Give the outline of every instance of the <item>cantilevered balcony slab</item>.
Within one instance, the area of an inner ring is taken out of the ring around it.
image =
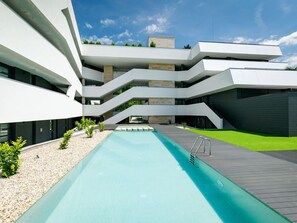
[[[205,57],[220,58],[224,59],[227,58],[232,58],[250,60],[258,60],[267,61],[278,57],[282,55],[280,48],[277,46],[244,44],[223,43],[203,42],[199,42],[191,49],[174,49],[162,48],[140,47],[116,46],[82,44],[82,56],[85,62],[94,66],[101,67],[106,64],[121,67],[143,67],[152,63],[173,64],[180,65],[182,64],[192,66]]]

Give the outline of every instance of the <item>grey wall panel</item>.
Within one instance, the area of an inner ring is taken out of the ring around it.
[[[31,145],[34,143],[33,140],[33,126],[32,122],[21,122],[19,123],[15,123],[14,126],[14,135],[11,139],[11,140],[15,140],[17,137],[22,136],[23,138],[23,139],[27,140],[26,146]]]
[[[289,110],[288,93],[286,92],[282,93],[270,94],[239,99],[237,97],[238,89],[228,91],[210,96],[210,107],[218,112],[232,124],[236,128],[245,130],[261,132],[280,135],[290,135],[289,130]]]
[[[60,119],[58,120],[57,121],[57,129],[56,133],[57,131],[57,136],[58,138],[62,137],[65,132],[67,128],[66,127],[66,120],[64,119]]]
[[[44,142],[50,140],[51,140],[50,123],[50,121],[48,120],[44,121],[36,121],[35,124],[35,143],[39,143]]]
[[[288,110],[289,116],[289,136],[297,136],[297,93],[288,93],[289,107],[289,112]]]

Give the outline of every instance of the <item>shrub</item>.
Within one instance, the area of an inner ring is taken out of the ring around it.
[[[68,147],[69,141],[73,133],[73,130],[68,130],[65,134],[64,132],[63,140],[60,144],[60,145],[59,149],[66,149]]]
[[[102,42],[98,41],[94,44],[99,45],[101,45],[101,43]]]
[[[125,46],[130,46],[130,44],[129,43],[125,43]]]
[[[85,44],[89,44],[88,40],[84,40],[83,43]]]
[[[21,150],[26,143],[26,140],[23,140],[22,137],[17,137],[19,138],[15,141],[11,142],[12,145],[10,145],[6,142],[2,144],[0,144],[0,164],[2,171],[2,177],[6,177],[7,178],[10,176],[15,174],[19,168],[20,162],[19,156],[21,152]]]
[[[142,44],[140,43],[139,42],[138,47],[142,47]]]
[[[86,133],[88,138],[92,138],[93,136],[93,134],[95,127],[94,125],[90,125],[86,127],[85,133]]]
[[[187,122],[183,122],[181,123],[183,128],[185,129],[187,124],[185,123]]]
[[[156,47],[156,43],[152,41],[150,44],[150,47]]]
[[[188,44],[184,46],[184,49],[191,49],[191,46]]]
[[[103,122],[99,122],[98,125],[98,127],[100,132],[104,131],[105,126]]]
[[[82,129],[84,129],[89,126],[91,125],[95,125],[95,121],[89,118],[87,118],[83,117],[81,120]]]
[[[131,46],[134,47],[136,47],[136,44],[133,43]]]
[[[82,124],[78,121],[75,121],[75,125],[79,131],[83,129],[83,128]]]
[[[116,44],[113,42],[110,44],[113,46]]]

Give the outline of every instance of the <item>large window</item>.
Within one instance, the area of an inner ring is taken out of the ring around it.
[[[3,67],[0,63],[0,76],[7,77],[8,77],[8,68],[4,66]]]
[[[0,124],[0,143],[2,143],[8,141],[8,130],[9,124]]]

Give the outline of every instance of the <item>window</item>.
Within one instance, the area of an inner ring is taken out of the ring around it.
[[[7,77],[8,77],[8,68],[3,66],[0,64],[0,76]]]
[[[2,143],[8,141],[8,124],[0,124],[0,143]]]

